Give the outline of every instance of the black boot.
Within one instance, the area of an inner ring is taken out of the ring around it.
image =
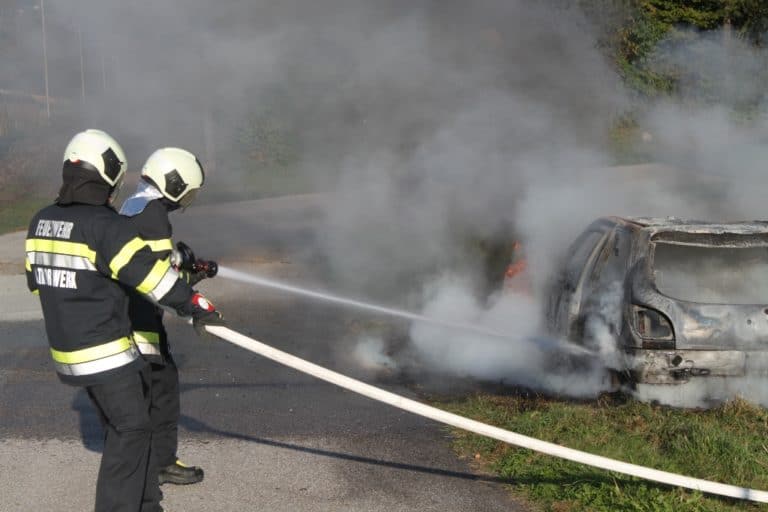
[[[177,460],[175,463],[159,469],[158,476],[160,485],[167,483],[182,485],[193,484],[202,481],[204,477],[203,469],[196,466],[186,466]]]

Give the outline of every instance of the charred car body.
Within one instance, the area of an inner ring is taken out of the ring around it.
[[[610,339],[617,356],[616,368],[633,384],[681,384],[697,378],[743,376],[750,372],[765,373],[768,366],[768,222],[714,224],[670,218],[664,219],[607,217],[595,221],[575,241],[549,293],[546,318],[551,330],[575,343],[597,346],[601,335]]]

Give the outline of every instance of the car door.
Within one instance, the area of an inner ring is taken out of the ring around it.
[[[573,312],[576,322],[572,329],[571,333],[576,339],[580,339],[584,336],[583,325],[587,318],[596,317],[602,322],[614,333],[618,332],[620,328],[631,246],[631,234],[625,228],[618,226],[611,231],[605,238],[601,248],[596,255],[586,266],[580,285],[580,297],[578,311]]]
[[[583,279],[586,273],[591,267],[591,263],[603,245],[609,233],[606,228],[599,225],[593,225],[580,235],[568,251],[568,256],[551,290],[547,314],[550,327],[554,332],[566,336],[570,335],[572,324],[578,313],[581,300]]]

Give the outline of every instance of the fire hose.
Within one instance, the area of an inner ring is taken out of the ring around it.
[[[624,462],[584,452],[519,434],[454,414],[381,389],[333,371],[284,352],[223,326],[206,326],[207,331],[216,336],[252,352],[289,367],[372,399],[435,421],[524,448],[594,467],[661,483],[695,490],[705,493],[758,502],[768,503],[768,491],[757,490],[690,477]]]

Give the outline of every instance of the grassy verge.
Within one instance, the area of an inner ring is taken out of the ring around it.
[[[242,175],[233,174],[228,176],[221,176],[211,173],[211,179],[206,181],[205,189],[199,199],[200,204],[227,201],[235,201],[259,199],[314,192],[313,183],[302,170],[294,167],[274,167],[268,168],[262,167]]]
[[[41,208],[46,205],[51,203],[51,199],[27,198],[22,199],[6,200],[0,201],[0,234],[6,233],[18,230],[26,230],[32,216]]]
[[[710,411],[682,411],[608,397],[589,403],[570,403],[539,398],[478,395],[466,399],[441,403],[440,407],[516,432],[593,453],[676,473],[759,489],[768,489],[768,411],[738,400]],[[713,511],[764,510],[768,507],[734,500],[706,496],[696,492],[672,488],[584,466],[511,446],[461,431],[455,431],[455,445],[460,454],[473,457],[487,469],[510,481],[511,485],[547,511]]]

